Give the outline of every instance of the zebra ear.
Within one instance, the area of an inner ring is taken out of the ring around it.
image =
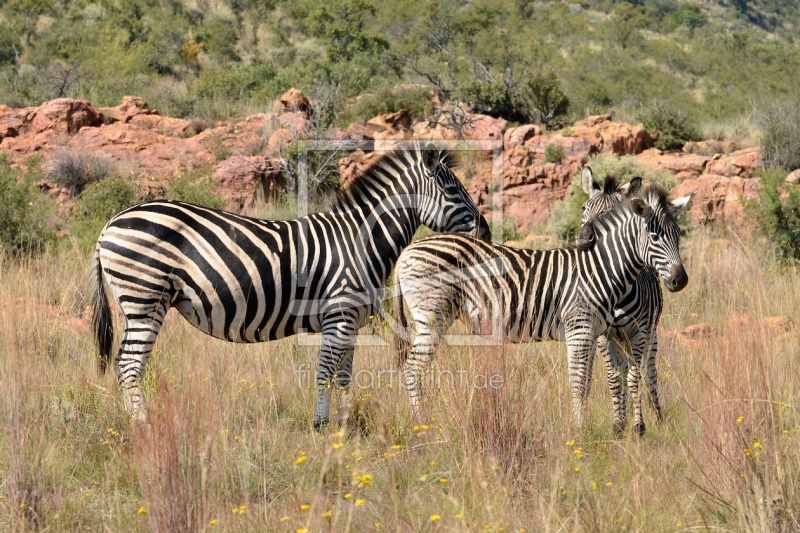
[[[580,229],[576,237],[576,245],[579,250],[584,251],[591,249],[595,243],[595,232],[592,223],[587,223]]]
[[[581,172],[581,179],[583,190],[591,197],[594,192],[602,189],[597,182],[593,180],[593,175],[591,170],[588,166],[584,166]]]
[[[642,183],[642,177],[634,177],[630,182],[621,188],[624,196],[630,198],[638,192],[641,187]]]
[[[434,143],[427,143],[422,147],[423,155],[423,162],[425,166],[431,173],[435,173],[440,164],[441,148]]]
[[[696,190],[689,195],[678,198],[672,201],[669,210],[672,216],[674,217],[687,210],[690,204],[693,197],[697,192]]]
[[[645,202],[639,198],[634,198],[631,200],[631,204],[634,214],[645,219],[650,217],[653,213],[653,209]]]

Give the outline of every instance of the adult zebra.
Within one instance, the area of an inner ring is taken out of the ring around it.
[[[667,203],[664,190],[647,186],[641,194],[591,221],[595,245],[584,251],[574,247],[543,251],[519,249],[480,241],[467,236],[441,235],[417,241],[401,254],[396,272],[399,288],[395,296],[395,307],[400,329],[406,326],[403,299],[414,321],[417,336],[403,365],[413,413],[420,415],[421,377],[427,368],[441,337],[458,316],[465,318],[478,333],[488,324],[497,341],[566,340],[575,427],[582,426],[582,406],[591,381],[591,366],[596,338],[608,329],[614,307],[645,265],[655,268],[672,291],[682,290],[689,281],[679,255],[680,232],[674,219],[677,210]],[[407,333],[400,331],[401,360],[408,354]]]
[[[646,432],[642,409],[642,396],[639,391],[642,370],[658,422],[663,421],[663,413],[658,394],[656,359],[658,347],[657,328],[663,306],[663,296],[657,271],[646,265],[635,281],[617,303],[609,329],[597,339],[597,346],[604,359],[611,394],[615,433],[620,436],[627,424],[626,388],[622,376],[626,376],[627,386],[631,393],[634,409],[634,431],[641,436]],[[582,185],[589,198],[585,203],[582,219],[583,228],[591,227],[592,219],[616,207],[620,202],[636,193],[641,185],[641,178],[635,178],[623,187],[614,176],[608,176],[602,187],[594,180],[591,169],[585,166],[581,174]],[[674,211],[686,209],[694,194],[672,201]]]
[[[332,384],[347,390],[350,383],[355,334],[380,302],[382,288],[397,259],[422,223],[437,231],[461,232],[489,240],[489,226],[462,185],[452,172],[453,154],[436,145],[413,144],[384,155],[342,188],[334,205],[328,211],[286,221],[261,220],[181,202],[159,201],[137,205],[119,213],[108,222],[99,236],[94,255],[97,288],[94,298],[94,327],[100,354],[100,368],[103,373],[110,359],[113,331],[105,283],[125,316],[125,329],[115,364],[126,407],[136,419],[146,416],[139,383],[166,312],[173,306],[196,328],[221,340],[248,343],[278,339],[302,332],[322,332],[322,338],[317,375],[318,399],[314,417],[314,428],[327,424]]]

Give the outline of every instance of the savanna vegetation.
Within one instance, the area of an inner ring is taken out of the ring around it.
[[[151,424],[134,426],[122,407],[113,376],[98,376],[91,333],[65,317],[82,315],[91,289],[85,254],[78,250],[3,263],[0,272],[0,357],[2,434],[0,438],[0,525],[4,530],[225,531],[522,531],[590,530],[595,531],[795,531],[800,517],[800,463],[798,393],[798,332],[763,320],[798,309],[800,280],[795,268],[775,268],[771,255],[752,243],[693,235],[684,256],[691,281],[685,292],[667,295],[657,363],[667,421],[660,426],[646,407],[647,436],[613,438],[609,392],[598,362],[583,432],[571,429],[564,345],[553,343],[491,347],[447,347],[438,355],[427,419],[416,424],[410,421],[407,400],[394,366],[390,331],[379,320],[361,332],[386,342],[356,349],[355,408],[346,427],[316,433],[309,428],[316,395],[313,376],[317,348],[290,340],[249,346],[230,344],[202,335],[177,315],[170,314],[157,344],[145,382]],[[717,333],[693,340],[675,333],[700,320],[709,323]]]
[[[292,85],[313,98],[318,128],[364,120],[377,113],[407,109],[416,117],[434,117],[446,103],[460,103],[475,111],[555,128],[591,113],[608,112],[645,123],[665,150],[697,138],[760,142],[764,161],[761,197],[748,206],[753,234],[687,227],[685,259],[691,283],[684,292],[666,295],[657,366],[667,421],[659,426],[646,409],[647,436],[613,438],[609,394],[598,362],[583,432],[572,431],[564,346],[551,343],[496,347],[448,347],[438,355],[427,421],[413,424],[394,362],[389,325],[377,317],[364,331],[382,342],[356,348],[355,408],[346,427],[312,432],[316,347],[293,339],[252,346],[228,344],[203,335],[171,312],[159,338],[145,381],[151,424],[135,426],[124,411],[112,376],[99,377],[85,310],[91,290],[89,257],[99,230],[113,213],[151,196],[107,159],[63,154],[44,169],[34,157],[23,170],[0,162],[0,426],[0,530],[224,531],[575,531],[795,531],[800,529],[799,331],[770,317],[786,315],[797,324],[800,305],[800,190],[783,179],[800,164],[800,42],[800,6],[776,0],[697,2],[676,0],[478,1],[265,0],[131,1],[11,0],[0,4],[0,102],[13,106],[37,105],[56,96],[88,98],[94,105],[116,105],[124,94],[140,95],[163,114],[207,121],[262,111]],[[672,185],[670,174],[642,170],[633,158],[594,157],[590,163],[598,180],[609,174]],[[583,195],[578,180],[543,231],[569,242],[579,222]],[[203,171],[171,180],[164,196],[221,207]],[[34,183],[46,177],[73,191],[76,205],[67,221]],[[293,197],[261,208],[254,215],[278,218],[293,216]],[[691,339],[677,333],[699,321],[711,325],[711,335]],[[551,145],[544,158],[557,163],[565,154]],[[516,227],[503,225],[504,239],[521,239]]]

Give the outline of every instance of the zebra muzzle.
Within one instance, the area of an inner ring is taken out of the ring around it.
[[[685,288],[688,283],[688,276],[682,264],[673,265],[670,270],[670,278],[665,280],[665,287],[671,292],[678,292]]]

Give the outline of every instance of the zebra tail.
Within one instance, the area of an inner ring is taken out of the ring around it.
[[[99,259],[99,248],[95,250],[94,263],[94,267],[96,282],[92,300],[93,313],[92,322],[99,353],[99,368],[100,374],[105,374],[106,369],[110,361],[113,338],[113,326],[110,308],[103,278],[103,274]]]
[[[405,314],[405,307],[401,289],[399,283],[394,286],[393,305],[396,323],[396,333],[393,338],[394,342],[394,350],[397,355],[397,366],[402,370],[407,360],[411,350],[411,340],[408,325]]]

